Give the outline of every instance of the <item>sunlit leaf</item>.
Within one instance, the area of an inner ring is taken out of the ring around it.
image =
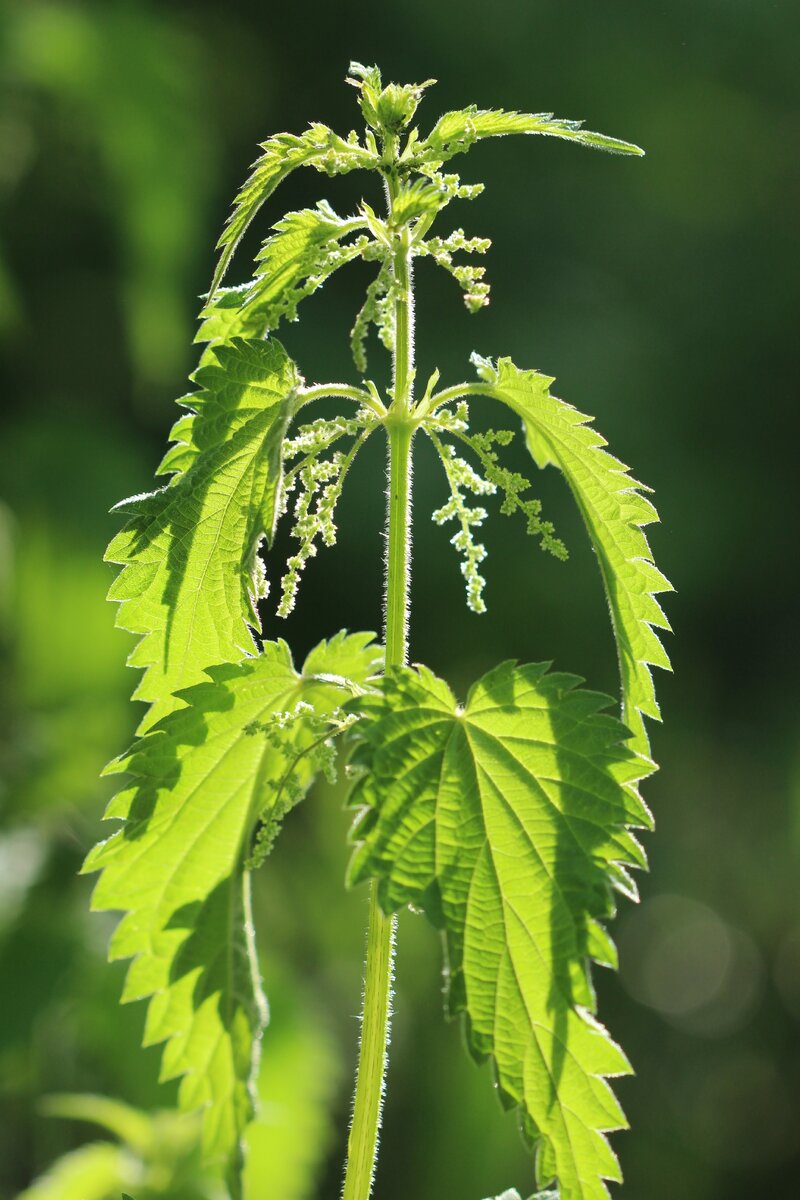
[[[251,173],[235,199],[233,211],[218,242],[221,253],[211,286],[212,294],[219,285],[241,238],[262,205],[286,177],[299,166],[309,165],[329,175],[336,175],[360,168],[375,168],[377,157],[352,140],[344,140],[323,124],[314,123],[302,135],[278,134],[261,144],[263,154],[254,162]]]
[[[499,110],[479,110],[475,105],[464,109],[446,113],[441,117],[420,147],[420,155],[441,163],[471,148],[474,142],[483,138],[519,134],[540,134],[575,141],[582,145],[620,154],[642,155],[644,151],[636,145],[602,134],[583,129],[583,122],[556,118],[551,113],[529,114]]]
[[[256,551],[261,540],[272,535],[280,492],[280,444],[300,377],[279,342],[237,340],[216,346],[194,377],[200,388],[184,401],[191,413],[173,431],[180,439],[181,455],[167,460],[164,468],[178,472],[172,483],[158,491],[122,502],[117,508],[129,516],[128,524],[112,541],[105,558],[124,567],[108,595],[120,603],[118,625],[142,637],[128,662],[146,670],[134,696],[153,703],[142,730],[180,703],[174,693],[202,679],[207,666],[239,660],[256,649],[249,628],[257,623],[255,603],[265,592],[264,572]]]
[[[243,313],[269,330],[275,329],[282,319],[295,320],[298,303],[318,289],[335,270],[358,256],[368,239],[364,236],[352,243],[343,240],[367,225],[361,217],[345,219],[338,216],[329,205],[322,203],[315,208],[289,213],[274,225],[275,233],[265,241],[256,259],[255,279],[246,292],[243,302]]]
[[[239,1197],[240,1137],[253,1112],[253,1085],[259,1034],[267,1017],[253,954],[247,864],[258,822],[277,805],[287,769],[316,736],[302,721],[306,710],[322,718],[352,696],[352,686],[365,682],[380,659],[369,634],[338,638],[337,644],[311,652],[311,670],[296,672],[285,642],[267,643],[261,655],[238,666],[220,666],[209,671],[209,680],[181,693],[185,706],[167,716],[108,769],[132,777],[107,810],[106,818],[123,819],[123,827],[92,851],[83,867],[86,872],[102,871],[93,895],[93,909],[126,911],[111,941],[111,959],[132,958],[123,995],[125,1001],[149,997],[145,1044],[164,1043],[162,1079],[181,1077],[180,1104],[186,1110],[202,1110],[205,1158],[226,1168],[233,1196]],[[295,802],[314,777],[304,758],[293,776]],[[332,672],[321,677],[313,668],[320,661],[327,662]],[[348,684],[342,684],[337,664],[351,672]]]
[[[604,1077],[628,1073],[628,1061],[591,1014],[595,1006],[588,961],[615,965],[614,947],[600,922],[614,913],[613,888],[630,889],[629,868],[644,866],[644,856],[631,830],[651,823],[635,785],[652,766],[625,745],[627,729],[603,711],[610,699],[579,687],[575,676],[548,673],[543,665],[519,667],[506,663],[477,682],[462,709],[446,685],[426,670],[394,669],[387,676],[381,696],[362,702],[366,717],[356,730],[363,741],[353,762],[364,771],[352,801],[364,807],[354,833],[357,843],[349,881],[377,878],[381,904],[387,913],[407,904],[422,909],[446,936],[448,1011],[465,1014],[469,1047],[478,1059],[492,1057],[499,1092],[507,1105],[519,1107],[524,1134],[538,1144],[537,1175],[540,1186],[558,1178],[561,1200],[602,1200],[608,1194],[602,1179],[619,1179],[619,1167],[603,1133],[626,1126],[624,1117]]]
[[[655,508],[643,493],[648,490],[629,474],[629,468],[605,450],[606,440],[592,428],[591,419],[551,394],[550,387],[554,380],[535,371],[521,371],[506,357],[494,367],[484,360],[476,360],[488,393],[510,406],[523,420],[531,452],[540,467],[552,463],[562,470],[578,505],[600,564],[612,619],[619,657],[623,696],[623,718],[635,736],[635,748],[646,754],[649,748],[643,717],[660,718],[650,668],[651,664],[669,669],[669,660],[653,628],[669,629],[669,624],[654,594],[671,590],[671,585],[656,567],[643,527],[659,519]]]

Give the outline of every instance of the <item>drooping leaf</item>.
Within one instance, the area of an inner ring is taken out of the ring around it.
[[[516,134],[541,134],[575,141],[580,144],[614,153],[643,155],[644,151],[636,145],[602,134],[583,129],[583,122],[556,118],[551,113],[529,114],[499,110],[479,110],[475,105],[464,109],[448,112],[441,117],[419,148],[419,152],[425,161],[443,162],[470,149],[474,142],[483,138]]]
[[[341,244],[347,236],[367,226],[362,217],[340,218],[329,205],[322,201],[316,208],[289,213],[272,227],[277,231],[265,241],[256,259],[257,267],[253,283],[246,290],[243,312],[268,330],[276,329],[282,319],[295,320],[298,303],[318,289],[334,271],[360,254],[368,239],[363,237],[353,242]]]
[[[531,452],[540,468],[550,463],[560,468],[572,490],[599,561],[609,605],[619,657],[623,697],[623,719],[634,735],[636,749],[647,755],[649,747],[643,716],[660,719],[650,668],[652,664],[669,670],[669,660],[653,627],[667,630],[671,627],[654,595],[673,589],[655,565],[643,527],[659,519],[655,508],[643,493],[648,489],[630,476],[628,467],[603,449],[606,440],[591,426],[592,419],[551,394],[550,387],[554,380],[535,371],[521,371],[508,359],[500,359],[496,368],[484,360],[475,359],[488,393],[507,404],[522,418]]]
[[[625,745],[628,732],[618,720],[603,713],[609,698],[577,687],[576,676],[548,673],[543,665],[519,667],[506,663],[477,682],[462,709],[446,685],[426,670],[394,669],[387,676],[380,696],[361,702],[367,718],[356,728],[362,742],[353,761],[365,770],[352,799],[364,808],[354,833],[358,844],[350,867],[350,882],[376,877],[383,909],[391,912],[406,904],[422,908],[446,936],[449,1011],[466,1014],[468,1043],[477,1058],[492,1057],[499,1090],[506,1104],[519,1106],[525,1135],[538,1142],[537,1173],[540,1186],[558,1179],[561,1200],[600,1200],[608,1195],[602,1179],[619,1179],[618,1164],[602,1133],[625,1126],[625,1119],[604,1077],[628,1072],[628,1061],[590,1014],[595,1005],[587,961],[615,964],[614,948],[600,921],[613,913],[613,888],[632,890],[629,869],[645,862],[631,829],[651,825],[635,785],[652,766]]]
[[[217,245],[221,252],[210,290],[212,296],[220,283],[241,238],[262,205],[289,174],[299,166],[309,165],[329,175],[336,175],[360,168],[373,169],[377,164],[377,156],[357,143],[353,134],[349,140],[342,139],[324,124],[314,123],[302,135],[278,134],[261,143],[263,153],[253,164],[251,173],[235,199],[233,209]]]
[[[108,769],[132,778],[109,806],[106,817],[123,819],[123,827],[89,853],[84,872],[102,871],[92,899],[93,909],[125,911],[111,942],[111,959],[132,958],[122,1000],[150,997],[145,1034],[145,1044],[164,1043],[162,1079],[181,1078],[180,1103],[182,1109],[203,1111],[203,1145],[207,1159],[226,1168],[233,1196],[238,1200],[242,1132],[253,1112],[252,1084],[259,1038],[266,1015],[254,958],[246,865],[257,823],[280,802],[280,785],[300,752],[317,736],[303,720],[308,705],[318,719],[336,710],[373,671],[378,657],[370,634],[344,636],[308,656],[312,669],[297,673],[285,642],[267,643],[260,657],[210,670],[208,680],[181,693],[185,707],[168,715]],[[351,672],[348,686],[329,676],[321,679],[313,667],[320,659]],[[307,758],[300,759],[293,776],[296,798],[313,781]]]
[[[120,603],[117,625],[142,636],[128,662],[147,669],[134,695],[153,704],[142,724],[143,730],[180,703],[174,693],[202,679],[206,666],[237,661],[255,650],[250,628],[257,626],[256,601],[265,591],[264,573],[257,552],[262,537],[272,538],[281,489],[281,442],[301,377],[279,342],[236,340],[215,345],[194,377],[200,388],[183,401],[191,410],[172,431],[181,439],[161,467],[177,473],[171,483],[160,490],[122,502],[117,509],[129,515],[129,522],[110,544],[105,558],[123,567],[108,596]]]

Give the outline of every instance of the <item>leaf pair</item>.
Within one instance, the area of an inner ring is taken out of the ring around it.
[[[359,145],[352,134],[347,142],[321,123],[315,123],[301,135],[279,134],[260,144],[263,152],[253,165],[252,172],[236,196],[232,213],[218,242],[221,254],[211,287],[212,294],[216,291],[239,242],[262,205],[286,177],[299,166],[308,165],[329,175],[345,173],[358,168],[375,169],[377,156]]]
[[[609,699],[578,688],[576,678],[506,663],[476,684],[462,710],[445,684],[426,671],[395,669],[356,700],[351,693],[371,681],[377,652],[368,635],[341,636],[313,651],[298,674],[283,643],[267,643],[258,659],[211,671],[211,680],[181,694],[185,707],[168,715],[110,769],[133,776],[106,814],[124,820],[123,828],[90,855],[84,870],[102,872],[92,905],[127,910],[112,941],[112,958],[132,958],[123,999],[151,996],[145,1042],[166,1042],[162,1078],[182,1077],[181,1107],[203,1110],[205,1153],[227,1167],[234,1196],[241,1133],[252,1115],[253,1046],[266,1019],[259,983],[252,974],[246,864],[256,825],[277,804],[288,766],[302,791],[312,782],[301,758],[313,736],[301,713],[330,716],[344,703],[359,715],[354,763],[362,772],[352,802],[362,808],[349,882],[375,876],[387,912],[412,903],[446,932],[449,1011],[467,1014],[470,1047],[478,1058],[492,1057],[504,1102],[519,1106],[528,1138],[541,1140],[539,1173],[543,1183],[558,1175],[564,1200],[604,1196],[600,1176],[615,1178],[617,1165],[601,1134],[625,1123],[603,1077],[628,1071],[626,1059],[587,1013],[594,1005],[587,960],[614,964],[613,948],[600,922],[613,912],[612,888],[630,890],[629,868],[644,863],[631,829],[650,822],[635,788],[650,764],[625,746],[625,727],[602,711]],[[300,711],[300,719],[276,724],[272,718]]]

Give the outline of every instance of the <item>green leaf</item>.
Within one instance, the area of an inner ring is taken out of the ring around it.
[[[623,719],[634,735],[633,746],[646,755],[650,749],[643,717],[660,719],[650,668],[652,664],[669,670],[669,660],[653,627],[669,630],[669,623],[654,595],[672,590],[671,585],[656,567],[643,527],[658,520],[657,510],[642,492],[649,490],[632,478],[628,467],[603,449],[607,441],[591,426],[592,419],[551,394],[550,387],[554,380],[535,371],[521,371],[508,359],[500,359],[496,368],[485,360],[475,359],[486,386],[486,393],[506,403],[522,418],[532,455],[540,467],[553,463],[563,472],[577,503],[599,561],[610,610],[619,657],[623,697]]]
[[[207,367],[218,367],[220,360],[218,349],[223,345],[232,345],[239,339],[255,342],[262,341],[266,334],[266,319],[257,309],[243,307],[253,282],[238,287],[218,289],[213,298],[206,303],[200,313],[200,327],[194,339],[195,343],[205,343],[196,372],[191,378],[197,381],[199,371]],[[195,423],[195,403],[198,393],[191,393],[178,400],[179,405],[190,410],[177,419],[170,432],[169,439],[173,442],[156,470],[156,475],[181,474],[188,469],[200,448],[191,434]]]
[[[541,134],[575,141],[582,145],[622,154],[644,155],[644,151],[636,145],[602,134],[582,129],[583,122],[554,118],[552,113],[528,114],[498,110],[479,110],[475,105],[461,110],[448,112],[441,117],[420,147],[419,152],[424,161],[441,163],[471,148],[474,142],[483,138],[516,134]]]
[[[304,673],[307,678],[313,678],[318,681],[332,681],[340,684],[345,682],[363,685],[382,667],[382,653],[377,650],[371,633],[350,634],[345,631],[340,631],[331,638],[322,641],[309,652],[304,664]]]
[[[391,215],[393,224],[399,227],[421,216],[435,216],[448,201],[448,194],[439,182],[433,182],[424,177],[401,185],[392,203]]]
[[[545,665],[518,667],[507,662],[476,683],[462,709],[446,685],[426,670],[390,670],[381,695],[361,702],[366,718],[355,729],[362,742],[353,761],[365,770],[352,799],[364,809],[354,833],[358,843],[351,865],[349,882],[377,878],[381,905],[387,913],[407,904],[423,909],[446,935],[449,1012],[466,1014],[468,1044],[477,1058],[493,1057],[498,1090],[506,1104],[520,1106],[523,1130],[531,1141],[538,1139],[537,1174],[540,1186],[558,1178],[561,1200],[600,1200],[607,1195],[602,1179],[619,1179],[618,1164],[602,1133],[625,1126],[625,1119],[604,1078],[629,1072],[628,1061],[590,1014],[595,1005],[588,960],[615,965],[614,947],[600,922],[614,913],[613,889],[632,891],[629,869],[646,862],[631,829],[652,824],[635,786],[652,766],[625,745],[627,731],[618,720],[603,713],[609,698],[580,688],[575,676],[547,673]]]
[[[300,301],[318,289],[336,269],[360,255],[368,240],[365,236],[342,246],[342,240],[354,232],[366,228],[366,221],[360,217],[346,219],[339,217],[327,203],[322,202],[315,208],[289,213],[272,227],[278,232],[265,241],[257,258],[257,268],[254,281],[248,288],[243,301],[245,316],[268,330],[275,329],[282,319],[295,320],[297,307]]]
[[[221,252],[210,290],[212,296],[219,285],[241,238],[262,205],[289,174],[299,166],[308,165],[329,175],[336,175],[360,168],[372,169],[377,166],[377,156],[357,143],[353,134],[349,140],[344,140],[324,124],[314,123],[302,135],[277,134],[261,144],[263,154],[253,163],[252,172],[235,198],[233,210],[216,246]]]
[[[244,304],[252,285],[251,281],[237,287],[218,288],[212,298],[208,299],[200,313],[201,326],[194,340],[198,343],[208,343],[229,342],[238,336],[256,340],[264,336],[266,329],[266,323],[260,312],[254,309],[244,309]]]
[[[420,84],[399,85],[392,82],[384,88],[380,70],[375,66],[366,66],[357,62],[351,62],[347,82],[360,91],[359,103],[365,120],[370,127],[384,134],[395,135],[409,124],[426,89],[437,81],[430,79]]]
[[[136,1177],[137,1163],[130,1155],[120,1148],[107,1143],[92,1143],[63,1156],[43,1176],[17,1196],[17,1200],[108,1200],[109,1196],[119,1192],[121,1187]]]
[[[162,470],[177,472],[174,480],[163,489],[117,504],[131,519],[111,543],[105,558],[123,567],[108,597],[120,603],[117,625],[142,637],[128,662],[146,670],[134,696],[153,703],[140,728],[145,729],[180,703],[174,693],[202,679],[206,666],[237,661],[255,650],[250,628],[257,627],[256,602],[265,592],[264,572],[257,553],[260,540],[273,534],[281,487],[281,443],[300,377],[279,342],[235,340],[213,346],[194,377],[200,389],[182,401],[191,410],[172,430],[180,440],[162,464]]]
[[[262,655],[241,664],[211,668],[208,680],[181,693],[185,707],[168,715],[107,770],[128,773],[132,780],[112,801],[105,816],[124,820],[123,827],[89,854],[83,870],[102,872],[93,896],[93,909],[125,911],[110,945],[111,959],[131,958],[122,1001],[150,997],[144,1043],[164,1043],[162,1079],[182,1078],[179,1096],[183,1110],[203,1110],[203,1145],[206,1158],[227,1170],[233,1195],[239,1200],[240,1138],[253,1112],[252,1084],[258,1040],[266,1015],[254,958],[246,863],[257,822],[279,801],[278,786],[290,764],[313,737],[300,716],[283,728],[273,720],[309,704],[318,718],[336,710],[353,692],[330,677],[321,680],[313,667],[321,660],[348,669],[352,684],[363,684],[374,670],[377,654],[371,634],[342,636],[308,656],[313,668],[298,675],[285,642],[266,643]],[[310,770],[300,768],[294,776],[301,792],[313,781]]]

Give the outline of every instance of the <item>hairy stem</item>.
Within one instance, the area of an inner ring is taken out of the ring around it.
[[[340,383],[317,385],[302,388],[299,393],[297,411],[307,404],[319,399],[340,397],[350,399],[372,410],[377,416],[381,417],[385,415],[385,408],[378,403],[371,393],[364,388]]]
[[[420,407],[417,415],[421,417],[431,414],[444,405],[474,395],[486,396],[490,394],[487,390],[487,386],[480,382],[468,383],[464,382],[443,390],[429,398],[425,405]]]
[[[413,300],[408,229],[399,231],[393,265],[397,293],[395,305],[394,395],[386,421],[389,444],[389,468],[384,636],[387,666],[403,664],[407,660],[411,507],[411,445],[415,426],[409,415],[413,399]],[[377,900],[377,885],[372,882],[370,895],[361,1037],[352,1122],[349,1138],[343,1200],[370,1200],[375,1169],[389,1044],[396,918],[384,915]],[[390,206],[394,195],[393,179],[388,180]]]

